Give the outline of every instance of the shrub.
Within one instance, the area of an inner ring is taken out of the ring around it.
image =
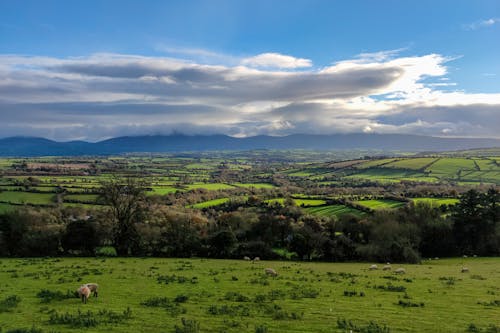
[[[35,327],[35,326],[30,327],[32,328],[18,328],[9,330],[4,333],[43,333],[43,330]]]
[[[97,312],[88,311],[83,313],[80,309],[75,313],[59,313],[56,311],[52,312],[49,319],[49,323],[52,324],[67,325],[72,328],[85,328],[94,327],[103,324],[117,324],[122,322],[131,318],[132,312],[130,308],[128,308],[121,313],[117,313],[109,310],[100,310]]]
[[[117,256],[117,252],[115,248],[111,246],[105,246],[103,247],[98,247],[95,252],[96,254],[96,256],[105,257],[115,257]]]
[[[63,292],[59,291],[52,291],[47,289],[43,289],[38,292],[36,296],[41,299],[41,303],[49,303],[54,300],[60,301],[61,300],[73,298],[78,297],[78,296],[77,292],[72,292],[68,290],[65,295]]]
[[[255,333],[268,333],[268,329],[267,326],[263,325],[259,325],[255,327]]]
[[[181,321],[182,326],[177,326],[176,324],[175,328],[174,333],[198,333],[200,330],[200,325],[198,321],[189,319],[182,318]]]
[[[342,330],[363,333],[390,333],[390,328],[384,324],[383,326],[380,325],[372,321],[370,321],[367,325],[363,326],[354,324],[351,320],[341,319],[337,319],[337,327]]]
[[[17,307],[17,305],[21,302],[21,298],[16,295],[11,295],[0,301],[0,313],[4,312],[8,312],[12,311],[13,308]]]

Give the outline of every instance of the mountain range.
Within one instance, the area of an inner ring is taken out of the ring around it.
[[[392,151],[396,150],[413,152],[424,151],[436,151],[459,150],[478,148],[500,147],[500,139],[486,138],[450,138],[396,134],[363,134],[343,134],[321,135],[299,134],[284,136],[257,136],[242,138],[237,138],[224,135],[184,135],[180,134],[170,135],[130,136],[118,137],[97,142],[73,141],[60,142],[36,137],[12,137],[0,139],[0,156],[66,156],[89,155],[109,155],[127,153],[153,153],[172,152],[232,150],[237,151],[261,149],[278,150],[300,149],[317,150],[336,150],[359,149]]]

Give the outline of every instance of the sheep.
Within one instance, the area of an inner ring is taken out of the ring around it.
[[[96,283],[88,283],[84,285],[87,286],[90,290],[92,293],[94,297],[98,297],[98,293],[99,285]]]
[[[461,269],[461,273],[468,273],[469,271],[468,267],[462,267]]]
[[[385,265],[383,266],[383,270],[386,271],[393,269],[392,268],[390,264]]]
[[[253,262],[257,262],[260,261],[260,257],[255,257],[253,260]]]
[[[369,269],[370,270],[377,270],[378,268],[379,267],[375,264],[374,264],[370,266]]]
[[[407,271],[403,268],[398,268],[393,272],[396,274],[405,274],[406,272]]]
[[[250,261],[251,260],[250,257],[246,256],[245,255],[243,259],[246,261]]]
[[[278,274],[274,269],[270,268],[265,268],[265,274],[271,276],[276,277]]]
[[[82,301],[82,303],[86,304],[89,297],[91,293],[90,289],[86,285],[82,285],[78,290],[78,294]]]

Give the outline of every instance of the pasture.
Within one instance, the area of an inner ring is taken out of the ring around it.
[[[4,332],[13,332],[17,329],[36,330],[40,332],[223,332],[312,332],[317,333],[350,332],[498,332],[500,325],[500,258],[468,258],[425,261],[419,265],[402,265],[408,273],[396,276],[393,271],[369,270],[370,263],[322,263],[195,259],[136,258],[68,258],[0,259],[0,329]],[[71,293],[85,282],[96,282],[100,284],[99,298],[91,297],[85,305]],[[265,267],[275,268],[278,277],[264,275]],[[467,266],[471,272],[461,273],[462,265]],[[393,269],[401,266],[393,264]]]

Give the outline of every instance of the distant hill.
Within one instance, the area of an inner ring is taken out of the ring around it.
[[[150,152],[154,153],[169,152],[192,151],[239,150],[272,149],[279,150],[298,149],[321,150],[372,149],[391,151],[409,151],[413,152],[462,150],[478,148],[500,147],[500,139],[456,138],[445,138],[413,135],[391,134],[343,134],[321,135],[296,134],[282,137],[268,136],[257,136],[245,138],[236,138],[224,135],[204,135],[134,136],[118,137],[94,143],[80,141],[58,142],[42,138],[24,137],[13,137],[0,139],[0,156],[45,156],[108,155],[112,154]]]

